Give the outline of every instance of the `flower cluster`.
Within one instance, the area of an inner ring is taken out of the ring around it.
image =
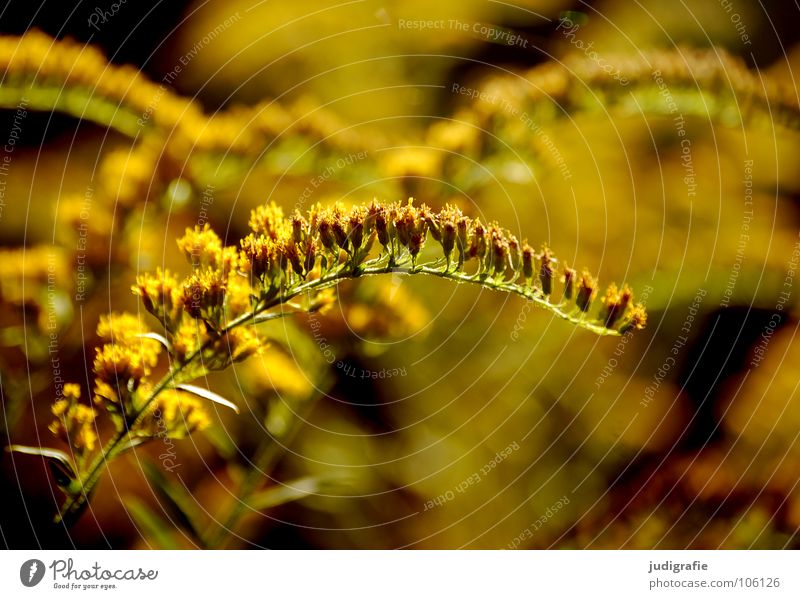
[[[250,313],[255,306],[253,292],[246,273],[252,266],[244,257],[244,253],[231,246],[225,246],[215,232],[206,225],[187,230],[185,235],[178,240],[178,246],[183,252],[191,266],[191,273],[182,279],[169,271],[159,269],[153,274],[145,274],[138,277],[132,291],[140,297],[146,310],[155,316],[162,325],[165,344],[176,363],[189,365],[182,376],[190,381],[206,371],[222,369],[259,352],[262,346],[253,330],[245,327],[229,328],[229,324]]]
[[[314,206],[305,217],[297,212],[288,218],[273,204],[260,207],[251,214],[250,225],[252,232],[240,242],[239,268],[248,276],[258,306],[296,288],[321,288],[327,281],[364,274],[378,274],[395,269],[477,283],[493,289],[515,293],[536,301],[559,315],[597,331],[620,332],[644,326],[646,317],[643,307],[634,303],[630,288],[609,287],[593,316],[592,309],[597,293],[597,283],[587,271],[580,273],[567,265],[561,265],[546,245],[537,250],[495,223],[486,224],[463,214],[458,208],[449,205],[436,212],[425,205],[415,206],[410,199],[406,204],[374,202],[345,209],[341,204],[326,207]],[[192,280],[189,287],[197,297],[203,298],[204,317],[216,317],[224,311],[224,291],[218,279]],[[229,251],[207,237],[211,232],[196,230],[191,234],[217,253]],[[431,239],[436,249],[425,251]],[[232,251],[228,263],[235,262]]]
[[[148,438],[157,437],[182,438],[196,431],[206,429],[211,423],[209,416],[200,399],[188,393],[173,389],[167,389],[158,394],[153,402],[146,409],[142,415],[137,427],[137,435]]]
[[[69,445],[79,465],[98,447],[98,417],[102,412],[111,419],[120,434],[129,434],[132,439],[144,440],[160,437],[179,438],[208,426],[209,418],[200,401],[191,394],[177,389],[165,389],[157,395],[156,401],[151,401],[153,386],[152,375],[158,364],[162,345],[147,329],[138,317],[127,313],[112,313],[101,318],[97,328],[98,336],[104,343],[96,349],[93,365],[94,382],[93,397],[94,407],[80,403],[81,391],[78,385],[69,382],[63,386],[63,397],[53,404],[52,411],[55,419],[49,427],[52,433]]]
[[[160,324],[160,332],[151,331],[136,315],[115,312],[101,318],[96,331],[103,344],[95,349],[93,407],[81,404],[78,385],[64,384],[63,395],[53,406],[52,432],[70,445],[72,457],[52,448],[17,448],[21,450],[51,458],[69,496],[63,512],[72,514],[79,510],[105,461],[126,449],[157,437],[181,438],[211,424],[201,398],[236,409],[233,403],[187,382],[261,352],[264,347],[252,325],[298,311],[312,312],[326,308],[334,299],[331,288],[343,279],[397,272],[429,275],[520,295],[559,316],[598,334],[616,334],[645,326],[646,316],[642,305],[634,304],[631,289],[610,285],[594,311],[597,284],[591,275],[560,264],[547,245],[537,250],[494,222],[486,224],[449,205],[437,211],[409,200],[405,203],[373,203],[346,208],[342,205],[313,206],[305,216],[297,212],[288,217],[273,203],[254,209],[249,222],[251,232],[235,246],[228,245],[207,225],[190,229],[177,241],[191,268],[184,277],[165,270],[139,276],[131,290]],[[102,412],[108,415],[118,431],[86,468],[86,457],[98,447],[97,418]],[[154,376],[165,350],[169,355],[169,370],[156,380]]]
[[[80,388],[77,384],[68,383],[63,386],[63,398],[56,401],[52,406],[51,410],[55,418],[48,428],[51,432],[72,447],[77,455],[82,456],[89,452],[94,451],[97,443],[96,425],[95,420],[97,413],[92,407],[79,403],[81,392]]]

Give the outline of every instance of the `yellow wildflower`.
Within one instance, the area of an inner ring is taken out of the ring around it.
[[[141,297],[145,309],[156,317],[168,331],[173,332],[177,330],[180,325],[183,308],[183,288],[179,286],[177,278],[168,270],[162,270],[158,268],[155,274],[147,274],[138,276],[135,284],[132,288],[133,293]]]
[[[203,227],[196,226],[192,229],[187,228],[184,236],[178,239],[177,244],[193,268],[208,268],[217,269],[222,267],[223,244],[218,235],[211,228],[207,222]]]
[[[93,451],[97,443],[97,437],[95,423],[96,412],[91,407],[78,403],[81,393],[78,384],[66,383],[63,388],[63,398],[55,402],[51,409],[55,419],[49,426],[49,430],[55,435],[67,443],[79,454]]]
[[[146,413],[140,418],[133,434],[144,437],[182,438],[194,432],[203,430],[209,426],[211,422],[208,414],[200,399],[191,394],[173,389],[168,389],[161,392],[147,409]]]

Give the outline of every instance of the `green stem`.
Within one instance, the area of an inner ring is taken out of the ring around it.
[[[324,394],[315,391],[311,397],[303,400],[297,409],[298,413],[302,407],[302,414],[295,414],[291,424],[282,435],[270,436],[266,437],[259,443],[252,461],[252,465],[247,471],[237,491],[235,500],[225,516],[219,520],[220,526],[211,537],[208,547],[214,549],[223,549],[244,513],[246,508],[251,509],[248,503],[250,496],[258,487],[264,474],[271,472],[280,460],[283,455],[285,447],[295,438],[307,416],[315,406],[317,401]]]

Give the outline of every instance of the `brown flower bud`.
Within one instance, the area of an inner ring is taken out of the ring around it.
[[[375,217],[375,228],[377,232],[379,242],[385,247],[389,246],[390,240],[388,216],[388,210],[384,207],[379,207],[376,212]]]
[[[441,231],[438,223],[429,207],[424,204],[419,209],[419,215],[421,220],[424,221],[428,229],[435,240],[441,242]]]
[[[343,216],[337,214],[331,224],[331,229],[337,244],[341,249],[348,250],[348,234],[345,225]]]
[[[465,216],[462,217],[457,220],[457,236],[456,238],[459,255],[459,264],[463,264],[467,250],[469,246],[468,241],[468,233],[471,223],[470,219]]]
[[[292,229],[292,238],[296,243],[300,243],[305,237],[308,226],[308,224],[304,218],[300,215],[299,211],[295,211],[291,221]]]
[[[333,232],[331,221],[326,218],[320,220],[319,225],[319,233],[320,241],[327,250],[333,252],[337,250],[337,243],[336,238]]]
[[[542,285],[542,290],[544,294],[549,296],[552,292],[553,274],[553,261],[551,252],[547,246],[543,246],[542,252],[539,257],[541,262],[539,277]]]
[[[618,321],[624,314],[629,305],[632,298],[632,292],[627,285],[620,292],[616,285],[612,284],[608,288],[603,298],[603,307],[601,311],[600,318],[604,321],[606,328],[613,328]]]
[[[418,225],[418,218],[417,211],[413,206],[410,199],[409,204],[401,208],[398,212],[395,222],[395,227],[398,239],[403,246],[408,246],[412,236],[416,230]]]
[[[469,253],[469,258],[477,258],[481,260],[485,257],[487,249],[486,230],[480,221],[476,221],[473,227],[472,234],[470,238]]]
[[[632,307],[629,317],[628,317],[620,328],[620,332],[624,334],[632,330],[637,330],[645,328],[647,321],[647,316],[645,308],[642,304],[637,304]]]
[[[445,258],[449,261],[456,242],[456,229],[457,227],[455,223],[451,221],[447,221],[442,224],[441,231],[441,242]]]
[[[490,265],[490,271],[497,275],[504,273],[506,269],[506,264],[508,257],[508,244],[502,232],[498,227],[493,226],[490,231],[490,235],[492,251],[489,257]]]
[[[347,236],[351,243],[354,249],[360,249],[363,242],[363,222],[364,216],[359,211],[355,210],[351,213],[348,220],[348,231]]]
[[[303,264],[306,274],[314,269],[316,258],[316,244],[313,239],[305,239],[303,250],[304,256],[304,264]]]
[[[589,309],[596,293],[596,283],[588,272],[589,271],[584,270],[578,285],[578,290],[576,298],[576,304],[582,312],[588,312]]]
[[[573,269],[567,266],[564,267],[564,272],[562,277],[562,281],[564,285],[564,299],[571,299],[573,295],[574,291],[574,286],[577,275],[577,272]]]
[[[532,247],[524,242],[522,250],[522,254],[523,276],[529,284],[533,278],[534,264],[534,251]]]
[[[507,243],[510,268],[516,273],[518,272],[521,264],[521,255],[519,242],[515,236],[509,235]]]

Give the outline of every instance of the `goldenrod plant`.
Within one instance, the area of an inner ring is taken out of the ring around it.
[[[95,351],[92,407],[80,403],[80,386],[66,383],[62,397],[53,406],[52,432],[69,445],[69,454],[50,448],[11,447],[53,459],[59,470],[58,482],[68,497],[57,519],[74,518],[86,503],[102,471],[111,459],[142,443],[157,438],[181,438],[210,424],[201,400],[209,400],[236,409],[234,404],[190,382],[266,350],[253,326],[300,311],[313,312],[332,302],[331,288],[344,279],[392,273],[428,275],[518,295],[568,321],[600,335],[616,335],[645,327],[646,315],[643,306],[634,303],[630,288],[611,285],[596,305],[597,284],[591,275],[560,264],[547,246],[538,251],[495,223],[486,225],[449,205],[437,212],[410,199],[405,203],[372,203],[368,205],[313,207],[305,217],[298,212],[286,218],[276,204],[263,205],[250,215],[251,232],[236,246],[226,246],[208,225],[191,229],[177,242],[192,268],[184,278],[163,270],[138,277],[133,292],[159,324],[151,329],[133,314],[111,314],[100,320],[97,333],[105,343]],[[113,422],[116,433],[99,449],[95,420],[99,409]],[[168,370],[159,380],[152,380],[162,352],[166,353]]]
[[[649,369],[666,363],[647,354],[667,327],[666,349],[676,378],[683,350],[670,335],[700,335],[700,315],[690,326],[663,313],[674,297],[700,293],[685,280],[702,276],[704,312],[732,269],[716,242],[753,234],[733,293],[747,293],[746,277],[759,278],[760,305],[772,302],[756,266],[760,249],[771,250],[770,274],[786,265],[782,242],[772,244],[725,193],[728,234],[702,236],[689,256],[673,251],[684,228],[705,231],[719,207],[693,186],[714,170],[702,134],[756,130],[747,143],[764,153],[763,131],[791,135],[800,128],[796,89],[778,72],[755,69],[717,46],[601,53],[608,70],[570,38],[569,23],[562,20],[553,37],[568,50],[530,59],[526,68],[455,70],[435,87],[442,114],[401,122],[378,119],[352,123],[335,103],[300,93],[248,92],[226,98],[219,109],[174,91],[181,73],[166,66],[160,80],[106,58],[97,46],[34,31],[0,38],[0,108],[19,113],[60,113],[95,126],[85,138],[104,136],[90,167],[65,172],[63,189],[47,184],[54,227],[0,251],[0,323],[3,424],[16,464],[45,460],[59,489],[55,528],[73,533],[86,508],[107,505],[102,477],[107,468],[129,468],[134,460],[172,522],[162,520],[139,490],[114,488],[148,546],[219,548],[253,537],[243,522],[295,499],[334,513],[323,492],[348,477],[386,477],[363,492],[368,510],[394,502],[376,521],[404,522],[398,515],[421,512],[407,537],[375,539],[371,524],[349,507],[331,517],[331,528],[362,531],[353,546],[458,546],[474,541],[428,506],[485,470],[496,474],[512,463],[528,477],[503,479],[515,502],[486,545],[524,545],[525,529],[556,503],[530,494],[528,488],[585,484],[605,490],[602,465],[669,445],[686,390],[662,374],[655,386]],[[347,383],[366,395],[392,375],[392,393],[411,396],[397,420],[397,445],[360,442],[372,430],[323,398],[348,394]],[[675,479],[700,494],[723,458],[722,450],[690,464],[670,463],[656,483],[668,489]],[[196,448],[218,485],[210,485],[196,472],[173,478],[173,442],[181,450]],[[620,536],[610,516],[589,514],[570,541],[588,544],[605,533],[611,546]],[[375,357],[396,341],[437,356],[392,369]],[[639,547],[647,545],[652,526],[670,527],[673,514],[635,505]],[[547,534],[550,543],[592,508],[573,495],[556,510],[565,524]],[[565,469],[543,483],[531,463],[553,450]],[[303,426],[313,407],[340,437],[322,444],[317,426]],[[619,128],[635,150],[619,159],[607,134]],[[463,403],[455,419],[429,404],[439,396]],[[453,335],[434,348],[416,339],[428,329]],[[662,213],[672,216],[658,245],[639,230],[663,225]],[[442,383],[417,402],[411,380]],[[21,415],[46,412],[48,420],[11,430]],[[307,450],[310,464],[298,465],[286,449],[294,442]],[[714,251],[717,262],[706,270],[682,267]],[[549,440],[575,424],[581,432],[551,449]],[[381,89],[398,103],[416,83]],[[747,409],[736,406],[734,429],[748,431]],[[396,466],[397,455],[426,456],[416,467]],[[466,388],[441,376],[443,372],[468,372]],[[677,139],[681,147],[666,157],[650,151]],[[514,434],[514,445],[491,438],[503,426]],[[477,499],[493,502],[498,485],[486,484]],[[627,429],[627,415],[646,397],[636,424]],[[352,456],[365,455],[389,466],[368,468]],[[226,55],[218,45],[190,66]],[[439,284],[453,283],[451,302],[441,301]],[[728,488],[717,483],[712,497],[724,501]],[[591,365],[592,378],[572,368],[579,362]],[[747,530],[758,528],[762,512],[755,510]],[[595,180],[582,162],[592,152]],[[793,347],[778,331],[775,346]],[[593,273],[622,284],[600,285]],[[438,327],[427,311],[441,308]],[[669,278],[680,266],[681,288]],[[356,54],[358,69],[374,68]],[[28,368],[28,379],[6,375]],[[691,174],[681,169],[688,152]],[[161,453],[162,468],[148,461]],[[496,306],[497,323],[486,316]]]

